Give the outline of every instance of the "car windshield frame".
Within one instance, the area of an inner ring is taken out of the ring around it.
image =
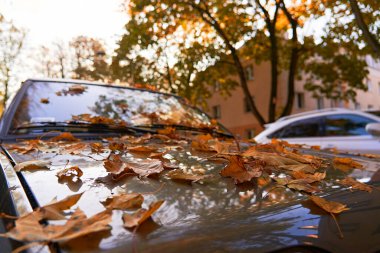
[[[120,86],[114,85],[110,85],[109,87],[105,84],[93,82],[70,80],[30,80],[25,81],[11,103],[7,109],[4,113],[2,119],[0,123],[1,130],[0,135],[2,139],[26,138],[41,135],[41,133],[35,134],[36,133],[17,134],[11,133],[13,120],[15,116],[17,110],[20,104],[26,95],[29,88],[37,83],[51,83],[50,85],[59,85],[63,83],[70,85],[97,86],[108,88],[127,90],[139,92],[147,92],[147,94],[154,94],[172,97],[177,100],[180,105],[184,108],[194,110],[191,112],[198,114],[208,120],[208,122],[206,122],[211,124],[212,119],[209,115],[198,108],[187,103],[185,99],[179,96],[172,94],[165,93],[161,92],[137,88]],[[220,125],[220,131],[225,133],[230,134],[229,131]],[[92,135],[95,133],[82,133],[88,135]]]

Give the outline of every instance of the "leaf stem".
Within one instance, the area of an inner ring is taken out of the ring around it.
[[[339,225],[334,214],[330,212],[330,214],[335,222],[339,232],[340,238],[343,239],[344,237]]]

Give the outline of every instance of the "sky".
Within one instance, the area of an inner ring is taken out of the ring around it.
[[[18,25],[26,29],[28,33],[27,42],[28,46],[45,45],[50,42],[60,40],[67,41],[76,36],[80,35],[84,35],[105,40],[107,43],[114,44],[118,37],[123,32],[123,27],[127,20],[127,15],[122,12],[122,0],[0,0],[0,11],[6,18],[11,19]]]
[[[26,30],[27,35],[24,47],[23,53],[19,58],[22,64],[18,64],[14,71],[14,79],[11,80],[11,95],[13,95],[18,88],[20,83],[28,78],[36,77],[40,77],[41,73],[36,72],[35,66],[37,59],[36,49],[42,45],[48,47],[55,42],[68,42],[73,38],[80,35],[96,38],[102,40],[110,51],[114,49],[117,41],[123,33],[123,28],[128,20],[127,14],[122,12],[122,6],[123,0],[0,0],[0,12],[5,18],[13,21],[17,26]]]

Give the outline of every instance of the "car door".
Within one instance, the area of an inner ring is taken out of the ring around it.
[[[321,144],[320,140],[322,133],[322,124],[323,117],[312,117],[306,119],[300,120],[292,123],[286,126],[284,126],[279,134],[279,138],[284,140],[290,143],[297,144],[304,144],[312,146],[318,146]]]
[[[377,122],[370,118],[364,116],[352,114],[337,114],[325,116],[325,120],[324,137],[321,138],[321,148],[335,148],[341,151],[345,151],[365,153],[380,153],[380,140],[372,136],[367,132],[366,133],[365,126],[369,123]]]

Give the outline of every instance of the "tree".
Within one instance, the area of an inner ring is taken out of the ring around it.
[[[323,36],[317,37],[313,34],[307,32],[304,25],[322,18],[332,8],[329,3],[334,1],[319,0],[315,1],[308,0],[302,1],[293,0],[289,1],[277,0],[216,0],[212,1],[202,0],[195,1],[185,0],[166,0],[144,1],[130,0],[129,4],[131,20],[126,25],[127,32],[122,39],[116,57],[120,60],[129,54],[129,59],[135,59],[136,51],[147,51],[169,45],[170,52],[174,49],[184,52],[179,54],[171,54],[167,65],[162,64],[149,70],[156,72],[161,72],[167,67],[167,74],[171,68],[173,73],[181,72],[179,68],[173,70],[170,65],[170,61],[173,57],[179,62],[186,58],[192,59],[190,54],[197,52],[203,54],[207,53],[207,61],[198,61],[196,65],[203,64],[207,70],[217,67],[228,69],[221,79],[227,78],[232,72],[238,76],[238,83],[241,88],[254,116],[261,125],[291,113],[294,100],[294,89],[296,80],[304,77],[307,81],[306,88],[313,92],[315,96],[325,96],[334,99],[354,100],[357,89],[365,89],[363,81],[367,73],[359,46],[349,47],[353,44],[339,45],[332,37],[334,26],[327,26]],[[243,67],[243,63],[246,58],[254,59],[256,63],[267,61],[271,63],[271,78],[269,103],[267,116],[258,111],[251,93],[249,89]],[[287,98],[283,105],[279,105],[278,92],[278,75],[284,71],[288,76],[287,87]],[[186,35],[194,33],[199,35],[199,39],[190,35],[183,47],[180,42],[176,44],[174,38],[183,31],[184,24],[191,29],[186,29]],[[202,90],[207,90],[209,86],[202,86],[195,77],[191,91],[195,91],[197,86]],[[346,71],[353,68],[346,65],[358,67],[357,73]],[[196,75],[205,76],[204,71],[199,71]],[[131,64],[126,64],[125,73],[130,68]],[[225,90],[236,87],[230,84]],[[132,44],[134,49],[132,54],[129,48]],[[129,51],[126,55],[124,50],[126,47]],[[198,51],[188,50],[196,47]],[[207,79],[213,80],[210,74]],[[181,65],[187,67],[192,64]],[[215,70],[208,73],[215,74]],[[174,75],[165,75],[172,78]],[[145,74],[144,70],[138,72]],[[158,52],[168,52],[162,50]],[[200,94],[209,94],[205,92]]]
[[[40,57],[35,57],[36,65],[37,72],[42,74],[44,77],[55,78],[66,78],[72,74],[72,60],[73,56],[72,56],[68,47],[64,42],[60,41],[59,42],[55,42],[49,46],[41,46],[35,50]]]
[[[205,105],[205,99],[210,96],[212,91],[220,86],[220,92],[224,92],[228,95],[228,90],[233,89],[238,83],[227,76],[231,73],[231,68],[226,68],[216,63],[215,59],[229,58],[223,51],[219,50],[220,43],[215,43],[215,38],[211,33],[207,38],[204,37],[205,31],[208,27],[201,23],[195,20],[188,22],[183,22],[175,27],[171,25],[157,28],[155,23],[142,23],[141,17],[132,13],[131,19],[125,26],[126,33],[119,42],[119,46],[115,53],[112,64],[113,76],[116,79],[140,86],[155,87],[155,89],[175,93],[187,98],[192,104]],[[215,73],[220,73],[219,78],[215,76],[211,78],[205,72],[206,66],[204,62],[215,63],[213,67]],[[160,32],[155,32],[155,29],[160,29]],[[222,85],[218,85],[219,81]]]
[[[362,13],[361,9],[357,0],[349,0],[350,7],[353,14],[354,14],[356,23],[362,32],[363,37],[366,42],[372,49],[376,55],[376,57],[380,58],[380,44],[379,40],[380,30],[377,25],[380,21],[380,16],[379,12],[380,6],[380,1],[362,1],[363,9],[367,10],[365,14]],[[366,20],[369,20],[370,27],[367,23]],[[372,34],[371,30],[375,31]]]
[[[14,69],[16,61],[20,55],[24,42],[25,36],[25,32],[21,29],[15,26],[12,21],[6,20],[0,13],[0,80],[4,86],[3,97],[3,107],[4,109],[9,96],[9,85],[13,74],[12,72]]]
[[[83,36],[79,36],[70,41],[70,46],[73,51],[73,58],[74,63],[73,76],[74,78],[90,80],[94,80],[109,81],[109,65],[106,60],[106,51],[105,47],[102,42],[96,39]]]

